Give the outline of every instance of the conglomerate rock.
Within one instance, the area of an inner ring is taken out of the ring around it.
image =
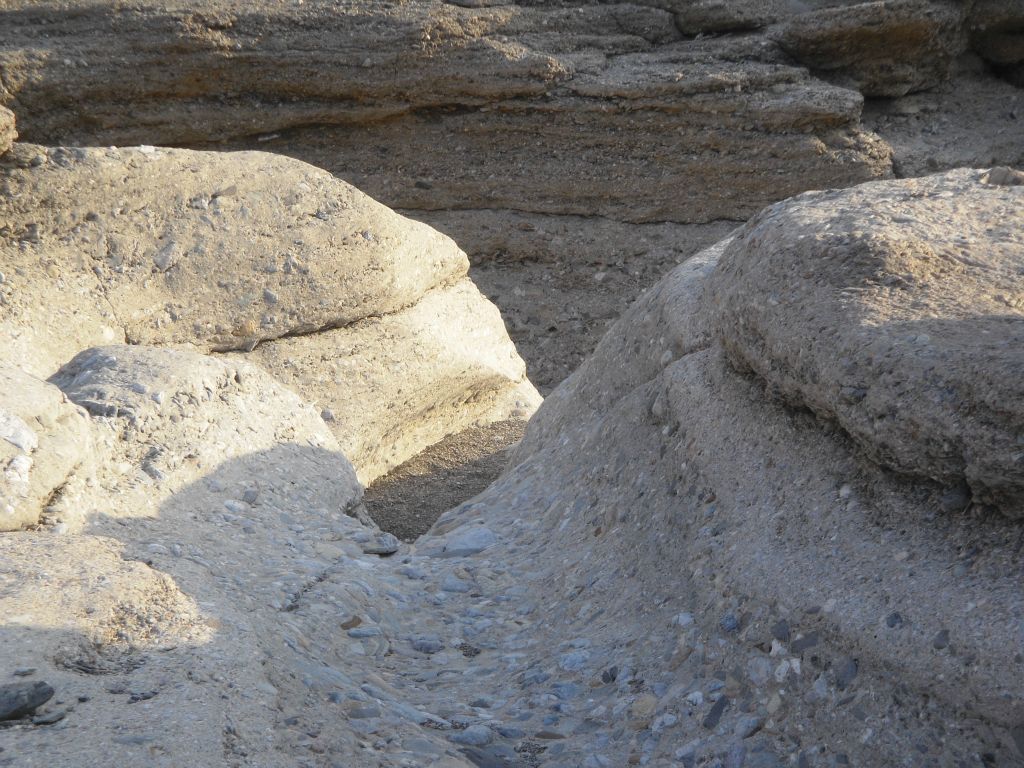
[[[1019,383],[1024,374],[1024,301],[1020,273],[1024,251],[1024,190],[1009,184],[1015,173],[999,168],[989,173],[961,171],[914,180],[865,185],[846,191],[806,194],[766,210],[748,223],[726,250],[712,280],[718,337],[734,363],[763,377],[779,395],[837,421],[872,458],[889,467],[951,485],[966,482],[978,501],[996,504],[1015,517],[1024,516],[1024,399]]]

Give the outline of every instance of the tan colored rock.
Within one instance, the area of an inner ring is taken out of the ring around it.
[[[0,105],[0,156],[8,151],[17,136],[15,128],[15,118],[13,113]]]
[[[946,0],[901,0],[886,2],[876,1],[828,7],[795,16],[783,23],[772,35],[786,51],[799,61],[814,70],[859,90],[867,97],[896,97],[936,85],[947,77],[952,61],[965,47],[963,28],[964,9],[960,4]]]
[[[223,154],[157,149],[46,149],[23,147],[18,158],[33,157],[0,170],[0,182],[15,193],[0,202],[8,236],[1,242],[3,263],[14,268],[10,302],[2,309],[3,325],[9,329],[5,357],[31,356],[36,367],[52,366],[66,354],[68,325],[95,343],[108,343],[120,335],[109,327],[119,325],[131,343],[191,343],[204,350],[248,348],[260,340],[338,326],[412,305],[428,288],[465,274],[468,260],[452,241],[428,227],[400,217],[328,173],[290,159],[262,153]],[[46,315],[50,306],[71,307],[78,316],[56,326]],[[49,347],[55,359],[44,362]]]
[[[0,365],[0,531],[11,531],[38,523],[44,507],[49,504],[75,470],[92,460],[92,443],[88,418],[84,412],[70,403],[59,389],[8,365]]]
[[[888,468],[952,485],[966,482],[977,501],[995,504],[1012,517],[1024,517],[1024,460],[1019,442],[1024,431],[1024,404],[1019,383],[1024,373],[1024,297],[1020,277],[1024,264],[1024,245],[1019,224],[1024,216],[1024,188],[989,181],[1005,169],[988,172],[963,170],[921,179],[865,185],[846,192],[810,193],[771,208],[748,223],[726,251],[712,280],[718,335],[734,363],[763,377],[780,395],[839,423],[868,455]]]
[[[344,454],[353,462],[364,485],[441,439],[475,425],[513,418],[526,420],[541,402],[538,394],[526,377],[525,366],[508,338],[497,308],[483,297],[470,280],[465,279],[452,286],[434,289],[408,310],[311,336],[295,336],[262,344],[247,356],[323,410]]]

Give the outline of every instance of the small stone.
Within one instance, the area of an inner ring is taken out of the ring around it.
[[[278,297],[276,293],[269,289],[264,289],[263,296],[264,302],[269,305],[274,305],[278,303]]]
[[[380,717],[381,711],[378,706],[370,705],[364,705],[358,704],[346,710],[346,713],[350,719],[364,719]]]
[[[843,690],[851,684],[857,675],[858,671],[858,662],[851,657],[847,657],[842,658],[837,665],[836,670],[836,684],[839,690]]]
[[[440,587],[442,591],[454,593],[466,593],[470,591],[471,585],[467,582],[459,578],[452,573],[448,573],[441,582]]]
[[[444,649],[445,645],[436,635],[422,635],[413,638],[410,642],[414,650],[427,654],[434,654]]]
[[[791,635],[790,627],[788,621],[783,619],[775,623],[771,629],[772,637],[776,640],[785,643],[789,642]]]
[[[740,622],[738,618],[735,614],[730,612],[726,614],[721,618],[719,623],[722,630],[728,633],[734,633],[738,631],[740,627]]]
[[[48,725],[56,723],[64,719],[67,714],[67,710],[64,709],[54,710],[54,711],[33,717],[32,722],[35,725]]]
[[[897,612],[893,612],[886,617],[885,622],[888,628],[898,628],[902,626],[903,620],[901,614]]]
[[[321,411],[321,418],[326,422],[332,422],[335,420],[335,416],[332,410],[326,408]]]
[[[714,704],[711,709],[702,721],[702,725],[705,729],[712,730],[717,726],[726,708],[729,704],[729,699],[725,696],[721,696]]]
[[[815,631],[794,640],[791,646],[791,652],[794,654],[799,654],[815,646],[819,643],[819,633]]]
[[[385,556],[390,555],[398,551],[400,544],[399,540],[391,533],[384,532],[375,536],[370,540],[362,544],[362,551],[367,554],[373,554]]]
[[[452,735],[451,740],[457,743],[473,746],[484,746],[490,743],[493,737],[491,729],[484,725],[479,724],[470,726],[463,730]]]
[[[578,671],[583,668],[590,657],[590,653],[585,650],[577,650],[562,655],[559,661],[559,667],[566,671]]]
[[[356,639],[380,636],[382,633],[379,627],[369,626],[361,626],[359,627],[355,627],[347,631],[348,636]]]
[[[942,629],[933,637],[932,646],[937,650],[943,650],[949,646],[950,634],[948,629]]]
[[[6,720],[15,719],[31,713],[54,695],[54,689],[46,683],[41,681],[34,682],[20,682],[0,686],[0,720]]]
[[[446,539],[443,551],[443,557],[467,557],[478,553],[494,545],[498,539],[488,527],[473,525],[456,529]]]
[[[24,667],[22,668],[18,668],[13,671],[13,675],[17,677],[25,677],[33,675],[38,670],[33,667]]]

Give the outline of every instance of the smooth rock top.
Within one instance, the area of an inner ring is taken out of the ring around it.
[[[60,288],[69,292],[68,302],[92,299],[69,326],[121,326],[130,343],[191,343],[202,349],[245,349],[262,340],[345,325],[366,317],[390,313],[411,304],[432,287],[465,275],[467,258],[450,239],[426,226],[403,218],[324,171],[288,158],[259,152],[209,153],[141,147],[130,149],[48,149],[21,145],[13,160],[0,169],[0,208],[0,262],[23,270],[14,277],[10,304],[0,317],[31,313],[41,304],[61,303]],[[40,320],[28,322],[30,333],[63,337],[68,328],[55,328]],[[116,333],[96,333],[92,344],[119,341]]]
[[[892,469],[953,485],[966,482],[977,501],[995,504],[1012,517],[1024,516],[1024,305],[1021,276],[1024,265],[1024,188],[995,182],[1008,174],[960,170],[921,179],[866,184],[852,190],[809,193],[773,206],[747,224],[726,251],[711,281],[718,336],[733,363],[762,377],[785,398],[836,420],[873,459]]]
[[[14,114],[9,110],[4,107],[0,106],[0,156],[9,150],[13,142],[17,137]]]

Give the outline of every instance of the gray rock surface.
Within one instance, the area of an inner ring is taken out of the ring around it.
[[[1024,216],[1024,190],[991,182],[1013,176],[998,168],[991,172],[961,171],[914,180],[867,185],[847,192],[810,193],[769,209],[747,224],[727,249],[712,280],[718,337],[735,365],[755,372],[783,397],[837,422],[873,459],[890,468],[953,485],[966,482],[978,502],[995,504],[1014,517],[1024,516],[1024,466],[1020,452],[1020,436],[1024,431],[1024,401],[1017,383],[1024,374],[1024,302],[1019,279],[1024,247],[1018,223]]]
[[[88,418],[84,412],[70,403],[59,389],[8,365],[0,365],[0,531],[10,531],[38,523],[44,508],[51,503],[78,468],[87,473],[92,457],[92,448]]]

